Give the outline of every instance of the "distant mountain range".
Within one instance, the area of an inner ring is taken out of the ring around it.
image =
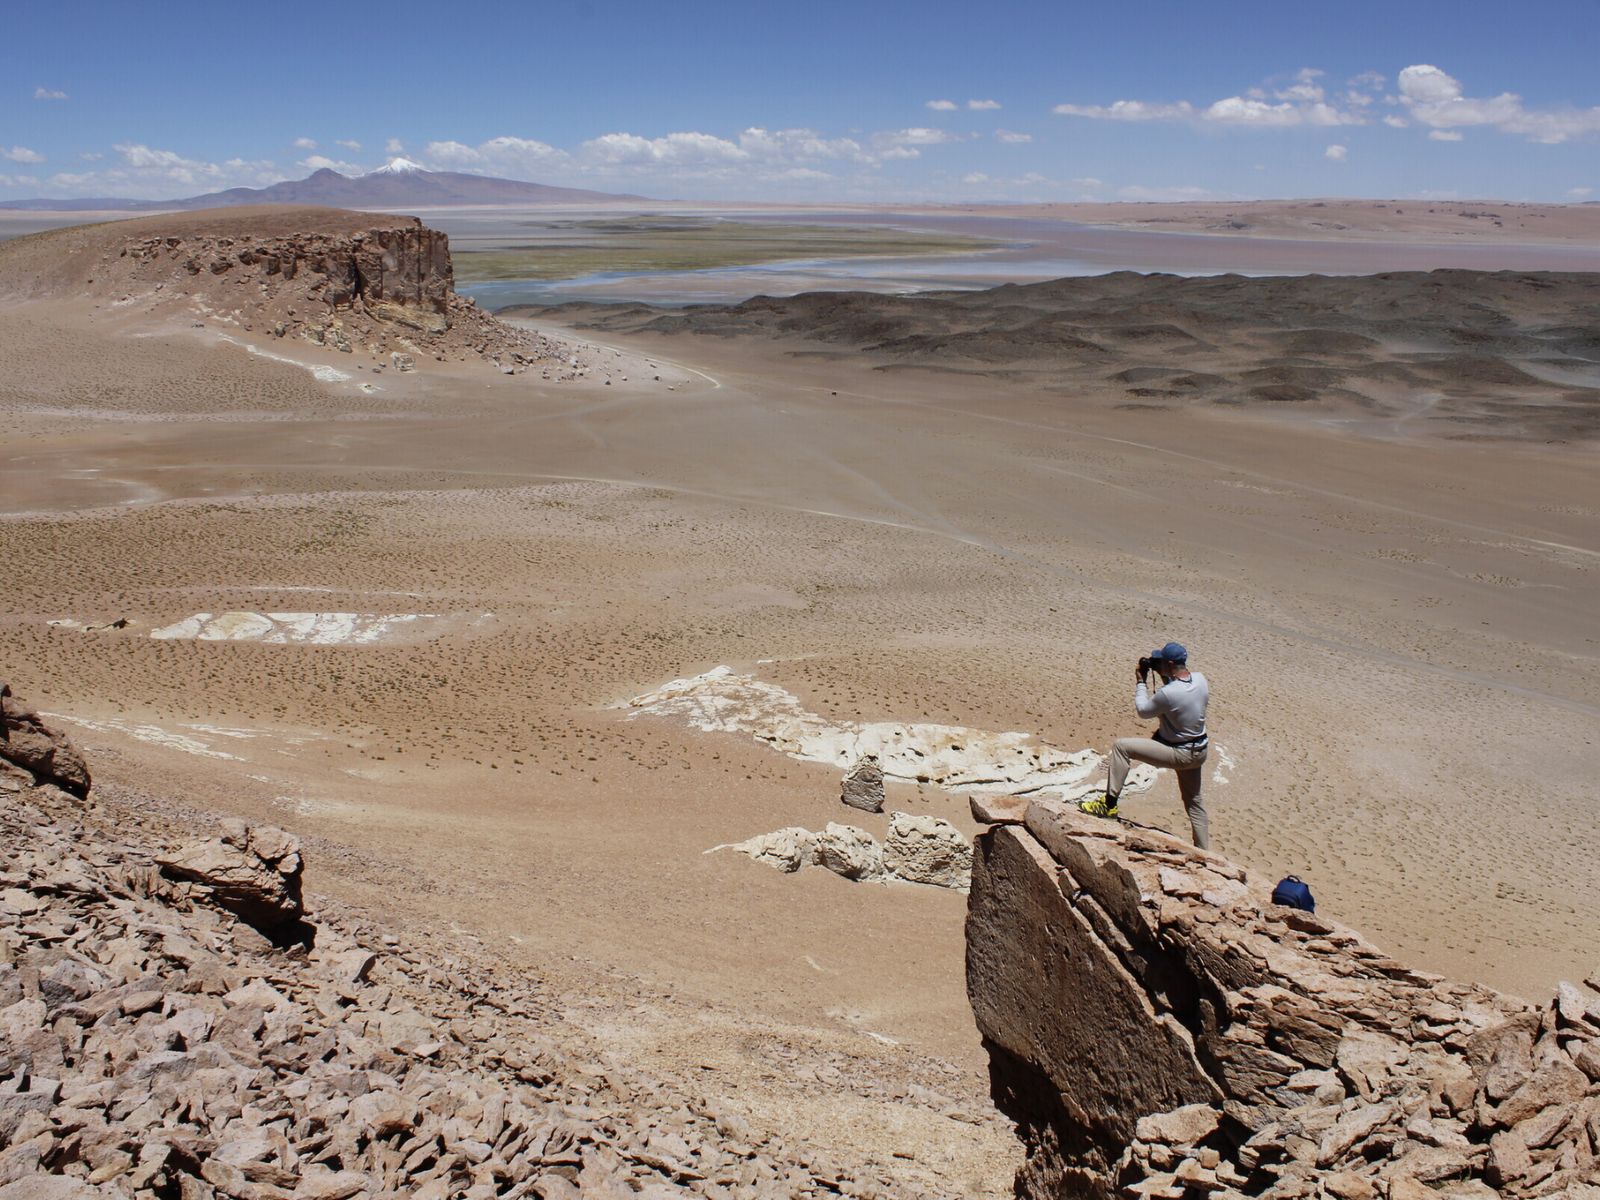
[[[122,198],[49,199],[41,198],[0,202],[0,209],[55,211],[117,210],[138,211],[209,208],[259,204],[309,205],[378,210],[485,205],[544,205],[646,200],[640,196],[561,187],[463,173],[430,171],[407,159],[395,158],[383,167],[354,177],[324,167],[302,180],[286,181],[261,188],[236,188],[180,199],[153,201]]]

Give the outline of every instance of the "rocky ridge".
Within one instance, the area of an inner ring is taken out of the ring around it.
[[[1434,1197],[1564,1197],[1600,1200],[1600,970],[1583,987],[1563,983],[1554,1001],[1542,1007],[1408,968],[1332,920],[1272,904],[1263,883],[1229,862],[1159,833],[1084,816],[1058,800],[974,802],[974,816],[994,826],[977,838],[968,922],[968,991],[990,1055],[994,1098],[1019,1124],[1028,1155],[1015,1184],[1021,1197],[1335,1197],[1339,1200],[1430,1200]]]
[[[121,831],[144,822],[119,813],[114,835],[98,825],[94,808],[29,770],[8,766],[0,776],[0,1196],[344,1200],[349,1197],[443,1197],[909,1196],[922,1194],[868,1168],[849,1168],[755,1130],[728,1107],[624,1067],[574,1059],[550,1037],[554,1003],[524,976],[508,976],[437,945],[406,943],[355,912],[325,902],[307,921],[300,843],[282,831],[225,822],[219,838],[179,835],[177,846],[131,842]]]
[[[301,340],[339,352],[361,355],[401,370],[412,370],[420,359],[447,361],[487,358],[509,374],[570,357],[569,352],[535,333],[504,324],[455,291],[448,237],[411,217],[314,208],[248,207],[78,227],[19,239],[0,250],[0,281],[33,296],[72,291],[108,298],[109,307],[192,314],[214,324],[281,339]]]

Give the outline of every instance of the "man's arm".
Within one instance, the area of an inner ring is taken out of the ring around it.
[[[1150,718],[1155,717],[1168,710],[1169,706],[1160,689],[1153,694],[1148,691],[1145,681],[1141,678],[1137,681],[1134,699],[1134,706],[1137,715],[1142,718]]]

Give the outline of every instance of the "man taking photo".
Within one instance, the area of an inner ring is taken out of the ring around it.
[[[1171,642],[1138,661],[1134,708],[1141,718],[1159,717],[1159,726],[1153,738],[1125,738],[1115,741],[1108,762],[1108,781],[1105,796],[1082,801],[1079,808],[1090,815],[1111,818],[1118,817],[1118,799],[1133,761],[1176,771],[1181,796],[1190,820],[1194,844],[1203,850],[1209,848],[1209,822],[1203,799],[1203,768],[1207,755],[1206,711],[1210,692],[1204,675],[1187,669],[1187,650],[1182,644]],[[1163,685],[1151,695],[1146,682],[1152,670],[1160,676]]]

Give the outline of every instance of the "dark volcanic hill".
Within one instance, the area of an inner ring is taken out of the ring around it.
[[[1438,270],[1361,276],[1192,277],[1124,272],[970,291],[888,295],[859,292],[815,292],[780,298],[759,296],[738,304],[666,308],[635,304],[576,304],[504,310],[564,326],[621,333],[761,339],[814,359],[861,361],[881,371],[933,371],[1114,397],[1130,408],[1155,409],[1192,405],[1299,407],[1329,418],[1383,419],[1456,437],[1519,437],[1542,441],[1591,440],[1600,434],[1600,275]]]
[[[264,204],[315,205],[359,210],[494,205],[576,204],[645,200],[639,196],[551,186],[543,184],[454,172],[435,172],[398,157],[384,167],[352,178],[326,167],[301,180],[286,181],[261,188],[238,188],[167,201],[146,201],[116,198],[70,199],[30,199],[0,202],[0,209],[54,211],[199,209]]]

